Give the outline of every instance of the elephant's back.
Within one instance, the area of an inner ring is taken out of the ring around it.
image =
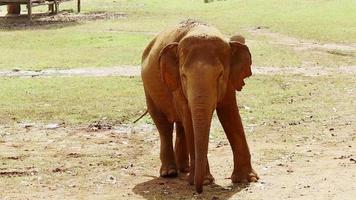
[[[160,71],[159,60],[159,55],[161,50],[168,44],[174,41],[173,36],[174,36],[173,32],[164,31],[151,40],[143,52],[142,56],[141,67],[141,75],[145,92],[146,98],[150,98],[154,104],[155,108],[165,114],[167,118],[170,122],[176,121],[177,117],[176,111],[173,102],[173,97],[171,92],[162,80]]]
[[[160,78],[160,74],[159,69],[160,71],[159,62],[159,57],[160,53],[165,46],[174,42],[178,42],[188,33],[187,29],[180,28],[179,26],[174,26],[172,27],[167,29],[161,32],[149,42],[144,51],[143,51],[141,63],[142,71],[142,73],[143,79],[146,74],[150,74],[153,73],[157,75],[157,78]]]

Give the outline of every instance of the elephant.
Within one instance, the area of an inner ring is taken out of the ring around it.
[[[193,20],[186,20],[158,34],[148,45],[143,52],[141,74],[148,111],[158,130],[160,138],[160,158],[161,162],[160,177],[174,177],[180,172],[190,172],[187,176],[188,181],[191,185],[195,184],[195,188],[198,193],[203,193],[203,185],[211,183],[215,180],[210,173],[207,155],[210,129],[213,113],[216,109],[219,120],[222,125],[232,149],[233,155],[234,167],[231,179],[233,183],[242,182],[256,182],[259,178],[251,164],[251,158],[236,100],[236,90],[240,92],[244,84],[244,79],[252,75],[251,68],[252,61],[249,49],[245,44],[245,38],[239,35],[226,39],[219,30],[205,23]],[[174,124],[176,131],[176,141],[173,149],[173,136]]]

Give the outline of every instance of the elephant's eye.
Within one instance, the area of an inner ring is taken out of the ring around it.
[[[221,79],[223,76],[223,72],[219,72],[221,73],[219,74],[218,79]]]

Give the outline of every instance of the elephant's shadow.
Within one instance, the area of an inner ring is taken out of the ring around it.
[[[239,185],[235,184],[231,184],[225,187],[215,184],[204,186],[204,190],[203,194],[198,195],[195,191],[194,186],[189,185],[185,178],[184,174],[176,178],[169,178],[153,177],[153,179],[138,184],[131,190],[136,194],[150,200],[157,199],[196,199],[228,199],[248,186],[247,184],[241,184]]]

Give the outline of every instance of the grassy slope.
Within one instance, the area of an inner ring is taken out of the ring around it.
[[[352,19],[356,18],[355,10],[356,6],[355,2],[351,0],[329,1],[324,0],[312,1],[302,1],[290,0],[286,1],[264,0],[243,1],[239,0],[218,1],[206,4],[201,1],[182,0],[178,1],[160,0],[123,0],[119,1],[99,0],[85,0],[83,4],[83,13],[102,11],[127,13],[127,19],[121,19],[90,22],[66,26],[53,26],[48,29],[7,31],[0,31],[0,50],[2,54],[0,61],[0,69],[11,69],[15,68],[24,69],[63,68],[129,65],[139,65],[141,52],[154,33],[158,32],[168,25],[176,23],[182,19],[189,18],[194,18],[206,21],[218,27],[226,34],[242,33],[255,41],[250,43],[256,65],[271,66],[299,66],[306,58],[317,64],[319,60],[328,60],[323,65],[341,65],[345,62],[346,58],[335,58],[329,55],[313,56],[297,53],[285,46],[270,44],[262,38],[258,38],[249,34],[246,30],[259,26],[265,26],[274,31],[297,37],[324,42],[356,42],[356,27]],[[74,8],[72,3],[63,4],[64,8]],[[133,34],[131,31],[138,32]]]
[[[70,124],[86,123],[103,119],[113,122],[130,122],[139,116],[141,111],[145,110],[145,103],[141,81],[137,78],[101,77],[97,78],[45,78],[23,79],[0,79],[0,122],[5,123],[15,120],[20,121],[64,122]],[[349,108],[355,107],[355,95],[351,90],[356,87],[356,79],[352,76],[317,77],[312,79],[308,77],[284,75],[268,76],[257,75],[248,80],[243,92],[238,95],[242,115],[248,124],[259,124],[268,121],[276,120],[285,123],[293,123],[303,120],[311,120],[309,116],[313,116],[313,120],[324,120],[342,115],[346,118],[354,113]]]

